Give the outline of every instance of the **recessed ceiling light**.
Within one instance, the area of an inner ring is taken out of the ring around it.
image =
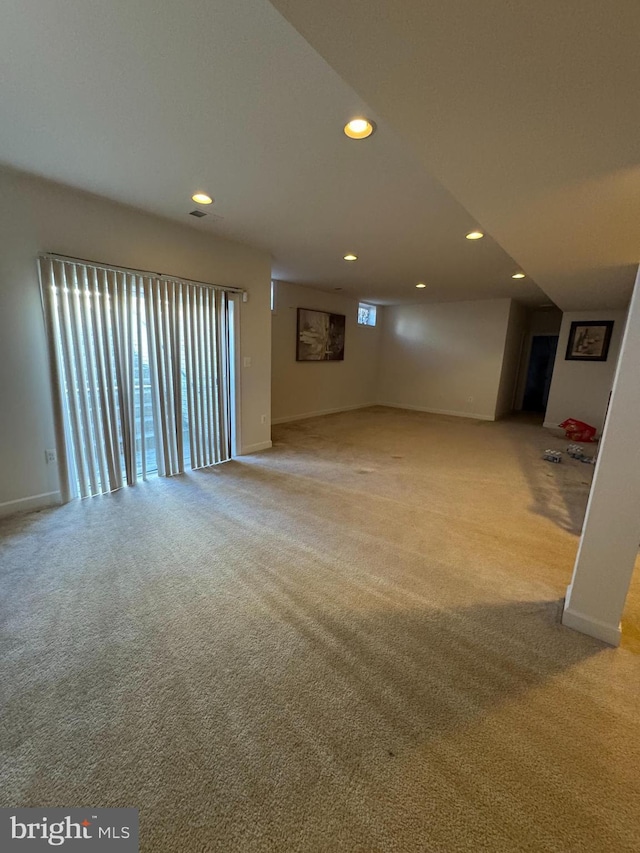
[[[213,199],[208,195],[204,193],[195,193],[192,197],[193,201],[199,204],[208,205],[213,203]]]
[[[355,254],[349,253],[344,256],[344,260],[347,261],[355,261],[357,260],[357,256]]]
[[[364,118],[356,118],[348,122],[344,127],[344,132],[350,139],[363,139],[367,138],[373,134],[375,130],[375,124],[371,121]]]
[[[519,272],[512,275],[512,279],[521,279],[525,278],[525,274],[521,272]]]
[[[467,234],[466,235],[466,239],[471,240],[476,240],[480,239],[484,236],[483,232],[475,230]]]
[[[420,288],[421,289],[426,287],[426,284],[422,283],[418,283],[417,285],[416,283],[416,288]]]

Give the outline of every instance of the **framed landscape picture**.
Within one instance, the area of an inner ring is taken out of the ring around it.
[[[296,361],[339,361],[344,360],[345,326],[346,315],[329,313],[310,309],[298,308],[297,315],[297,322]]]
[[[606,361],[614,322],[610,321],[574,321],[571,325],[565,360],[596,361]]]

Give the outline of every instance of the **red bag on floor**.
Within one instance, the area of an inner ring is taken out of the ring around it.
[[[596,433],[596,428],[581,421],[570,418],[562,422],[559,426],[565,430],[565,434],[567,438],[574,442],[589,442],[593,441]]]

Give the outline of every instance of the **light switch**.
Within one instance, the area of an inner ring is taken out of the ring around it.
[[[251,357],[245,356],[243,359],[243,365],[246,369],[247,368],[251,367],[251,361],[252,363]]]

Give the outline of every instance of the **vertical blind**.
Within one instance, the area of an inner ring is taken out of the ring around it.
[[[54,392],[63,498],[82,497],[112,491],[155,472],[164,477],[183,472],[186,465],[197,469],[230,459],[230,339],[228,294],[220,289],[171,278],[45,256],[39,258],[40,276],[51,357]]]

